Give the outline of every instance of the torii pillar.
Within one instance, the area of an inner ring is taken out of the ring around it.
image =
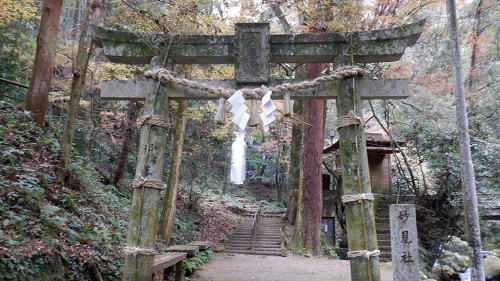
[[[236,25],[236,35],[211,36],[207,35],[151,35],[151,42],[160,42],[152,47],[133,34],[94,27],[93,38],[97,46],[101,47],[109,60],[116,63],[139,64],[149,64],[152,58],[159,54],[178,64],[236,64],[236,81],[200,81],[208,85],[234,89],[242,85],[281,84],[280,81],[269,81],[269,63],[333,63],[337,66],[361,63],[397,61],[403,54],[406,47],[414,44],[422,32],[424,20],[416,23],[395,28],[371,31],[286,35],[269,35],[269,25],[260,23]],[[290,94],[291,99],[337,99],[340,150],[343,169],[343,201],[346,206],[347,227],[351,269],[351,281],[380,281],[380,275],[373,205],[370,183],[363,121],[361,117],[361,99],[383,99],[406,98],[408,94],[408,82],[403,79],[383,79],[375,80],[365,77],[329,82],[313,88],[301,90]],[[168,100],[185,99],[218,99],[218,97],[204,91],[167,83],[160,85],[152,79],[131,81],[109,81],[102,86],[101,97],[111,99],[146,100],[146,114],[151,116],[143,119],[148,125],[141,128],[140,151],[146,156],[139,156],[134,183],[135,188],[130,219],[126,253],[126,267],[123,280],[151,280],[151,271],[155,246],[159,200],[159,190],[163,169],[162,162],[166,140],[161,134],[165,126],[164,117],[168,111]],[[273,94],[273,99],[284,98],[279,94]],[[162,44],[161,42],[178,42],[174,45]]]

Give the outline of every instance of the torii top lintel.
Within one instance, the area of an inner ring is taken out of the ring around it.
[[[238,64],[238,56],[249,54],[241,54],[241,49],[258,40],[261,49],[256,51],[263,52],[267,63],[331,63],[335,57],[343,55],[352,55],[354,62],[364,63],[397,61],[403,55],[405,48],[415,44],[423,30],[425,19],[414,23],[389,29],[328,33],[269,35],[269,23],[246,23],[236,24],[235,35],[175,35],[153,34],[141,36],[126,32],[106,29],[94,26],[92,30],[92,37],[96,45],[104,49],[104,53],[111,62],[130,64],[149,64],[153,56],[168,54],[176,64]]]

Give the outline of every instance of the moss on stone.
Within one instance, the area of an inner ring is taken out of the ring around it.
[[[483,260],[484,266],[485,276],[487,280],[496,280],[500,279],[500,258],[496,256],[492,255],[489,256]]]

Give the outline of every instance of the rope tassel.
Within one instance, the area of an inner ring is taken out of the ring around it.
[[[221,97],[220,99],[219,97],[218,108],[215,118],[217,124],[220,125],[225,125],[226,123],[226,110],[225,105],[226,99],[223,97]]]
[[[283,116],[286,117],[290,117],[291,115],[291,108],[290,93],[286,93],[284,94],[283,105]]]
[[[260,118],[258,113],[257,100],[251,100],[250,116],[249,125],[250,127],[254,127],[258,126],[260,122],[259,120]]]

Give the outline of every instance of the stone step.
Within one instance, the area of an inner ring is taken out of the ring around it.
[[[388,229],[377,229],[376,234],[377,232],[377,236],[380,235],[390,235],[390,230]]]
[[[391,241],[389,240],[379,240],[377,243],[380,249],[380,247],[389,247],[390,249],[391,245]]]
[[[273,242],[256,242],[254,243],[255,247],[272,248],[281,248],[281,242],[277,241]],[[235,241],[227,244],[226,243],[226,248],[229,247],[229,248],[234,247],[244,247],[242,246],[250,247],[251,243],[252,242]]]
[[[260,229],[255,233],[258,235],[264,234],[280,235],[281,233],[281,231],[277,231],[275,230],[269,231]],[[246,234],[251,235],[251,229],[238,229],[232,233],[234,234],[232,235],[237,234]]]
[[[268,255],[281,256],[283,255],[281,251],[269,251],[251,250],[226,250],[226,252],[231,253],[251,254],[258,255]]]
[[[390,231],[390,224],[388,223],[380,223],[376,225],[376,226],[377,231],[379,229],[385,230],[389,229]]]
[[[281,239],[256,239],[255,241],[256,243],[271,244],[281,244]],[[242,239],[236,238],[238,239],[231,239],[228,243],[228,244],[235,243],[251,243],[251,239]]]
[[[260,233],[274,232],[275,233],[281,233],[281,230],[274,228],[264,228],[260,227],[262,228],[258,228],[257,232]],[[250,233],[252,229],[253,228],[250,227],[246,228],[239,228],[232,233],[241,233],[243,232]]]
[[[259,230],[258,232],[257,230],[257,235],[264,235],[279,236],[281,235],[281,231],[263,231]]]
[[[391,246],[380,246],[380,244],[378,248],[381,252],[383,251],[388,252],[386,251],[391,252]]]
[[[281,241],[277,240],[257,240],[253,243],[255,244],[264,245],[281,245]],[[233,240],[229,242],[228,241],[228,245],[239,244],[251,244],[251,241],[245,240]]]
[[[281,238],[281,236],[279,235],[259,235],[255,237],[258,239],[273,239],[280,240]],[[246,239],[251,240],[252,237],[251,234],[240,234],[235,236],[233,235],[230,239],[230,240],[235,239]]]
[[[255,242],[254,245],[254,247],[267,248],[281,248],[281,244],[279,243],[270,243],[272,244],[265,243],[261,243]],[[243,242],[239,243],[235,242],[232,242],[228,244],[227,243],[226,248],[250,247],[251,246],[251,242]]]
[[[281,244],[281,240],[277,239],[258,239],[254,242],[256,243],[269,244]],[[251,243],[251,240],[247,239],[231,239],[228,243],[228,244],[235,243]]]
[[[391,239],[390,234],[381,234],[377,233],[377,239],[380,241],[386,240],[390,241]]]
[[[280,228],[275,225],[262,225],[260,223],[258,229],[273,230],[277,230],[277,231],[281,230]],[[243,229],[248,230],[252,229],[252,224],[243,224],[238,227],[237,226],[237,230]]]

